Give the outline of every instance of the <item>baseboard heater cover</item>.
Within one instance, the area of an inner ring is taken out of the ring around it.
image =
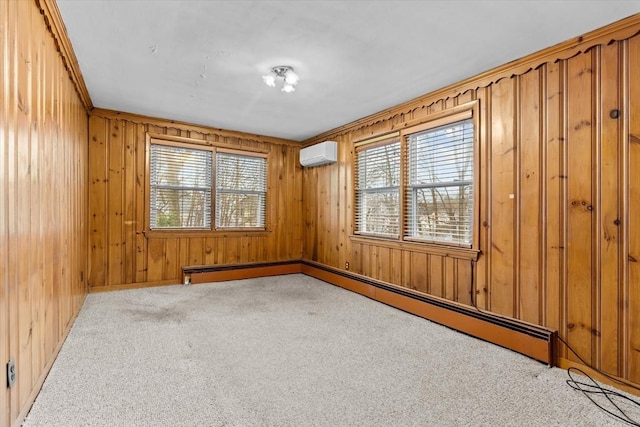
[[[222,265],[204,266],[188,266],[182,268],[183,283],[192,283],[196,284],[201,283],[213,282],[271,276],[289,274],[301,273],[301,264],[299,260],[258,263]]]
[[[231,265],[193,266],[183,267],[183,283],[202,283],[301,273],[317,278],[331,284],[344,288],[458,331],[512,350],[552,366],[557,364],[555,352],[556,332],[543,327],[500,316],[457,303],[418,293],[380,281],[307,260],[291,260],[287,261]]]
[[[395,307],[475,337],[507,348],[552,366],[556,365],[555,345],[556,341],[556,331],[490,313],[426,295],[420,295],[389,284],[310,261],[302,260],[302,273],[306,274],[359,293],[378,301]]]

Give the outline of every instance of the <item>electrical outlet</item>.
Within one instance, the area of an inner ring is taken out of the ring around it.
[[[345,269],[348,270],[349,270],[349,262],[347,262],[349,261],[345,262]]]
[[[14,384],[16,380],[16,370],[15,363],[14,359],[10,359],[7,364],[6,366],[7,380],[7,387],[11,388]]]

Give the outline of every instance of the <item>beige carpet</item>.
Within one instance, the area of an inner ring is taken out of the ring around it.
[[[621,425],[565,383],[567,372],[544,365],[513,352],[467,336],[304,275],[285,276],[201,285],[163,287],[89,295],[28,417],[24,426],[477,426],[590,426]]]

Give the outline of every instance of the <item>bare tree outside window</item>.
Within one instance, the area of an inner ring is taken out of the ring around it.
[[[400,228],[400,141],[395,141],[390,143],[363,149],[357,153],[357,166],[356,171],[357,175],[356,202],[357,209],[356,220],[357,231],[361,233],[398,237]]]
[[[216,153],[216,227],[221,228],[261,228],[265,226],[266,199],[266,161],[264,157],[226,153]]]
[[[473,196],[473,123],[470,119],[413,134],[408,137],[408,174],[407,197],[408,226],[405,233],[407,237],[445,243],[470,245],[472,240]]]
[[[209,229],[211,225],[211,185],[212,153],[208,151],[157,144],[152,144],[150,148],[150,229]]]

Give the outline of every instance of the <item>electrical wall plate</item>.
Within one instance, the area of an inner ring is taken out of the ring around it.
[[[7,382],[7,387],[11,388],[14,384],[16,380],[16,370],[15,361],[14,359],[10,359],[7,364],[6,366]]]

